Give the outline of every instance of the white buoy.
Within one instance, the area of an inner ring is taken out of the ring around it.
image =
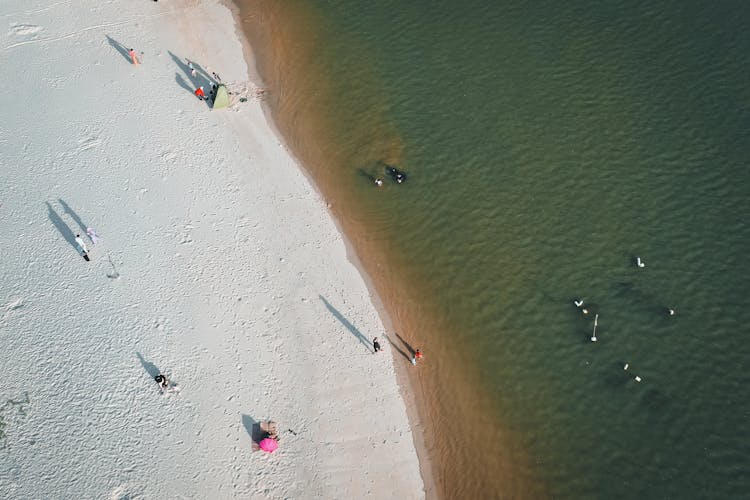
[[[624,370],[628,370],[629,366],[629,363],[626,363],[623,368]]]
[[[576,306],[576,307],[580,308],[584,303],[583,300],[576,299],[573,301]]]
[[[637,382],[641,382],[642,380],[640,376],[635,376],[634,380]]]
[[[668,309],[669,316],[674,316],[675,314],[675,310],[671,308]]]
[[[645,263],[642,261],[640,257],[637,257],[636,260],[637,265],[639,268],[643,268],[645,267]]]
[[[597,341],[596,334],[596,330],[598,323],[598,314],[596,314],[595,318],[594,327],[591,339],[589,339],[593,342],[595,342]]]

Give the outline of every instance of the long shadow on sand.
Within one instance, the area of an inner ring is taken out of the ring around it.
[[[48,217],[53,224],[64,238],[76,251],[80,253],[77,243],[75,241],[75,236],[73,232],[62,219],[58,213],[53,209],[49,202],[45,202],[47,206],[48,210]]]
[[[188,60],[179,57],[170,51],[168,51],[169,55],[177,66],[196,88],[202,86],[207,89],[211,87],[212,84],[218,84],[219,82],[196,62],[191,60],[191,62],[196,71],[196,75],[194,78],[187,62]]]
[[[183,76],[178,73],[175,73],[175,80],[178,85],[190,93],[193,94],[195,89],[191,87],[189,83],[185,80]]]
[[[105,35],[110,45],[118,51],[123,57],[128,62],[132,63],[129,53],[129,49],[127,48],[119,42],[115,40],[108,35]]]
[[[371,341],[366,337],[352,324],[334,307],[322,296],[319,295],[320,300],[324,303],[326,307],[357,339],[367,348],[369,352],[374,352]]]
[[[139,352],[135,352],[146,372],[153,378],[160,374],[159,369],[154,364],[143,358],[143,356]]]
[[[261,429],[259,420],[257,421],[249,415],[243,414],[242,417],[242,422],[248,434],[256,445],[258,443],[265,437],[265,432]]]
[[[175,73],[175,81],[183,88],[192,93],[199,87],[204,87],[204,91],[208,94],[212,85],[218,85],[219,81],[210,74],[197,63],[194,61],[190,61],[197,72],[193,75],[186,59],[181,58],[168,50],[169,55],[177,66],[182,72],[184,76],[179,73]],[[205,103],[210,109],[213,104],[206,98]],[[189,78],[189,83],[184,79]]]
[[[178,85],[192,94],[194,94],[195,89],[191,88],[189,84],[185,80],[179,73],[175,73],[175,80]],[[213,106],[212,105],[207,98],[203,99],[203,101],[209,109]]]
[[[70,215],[72,219],[76,222],[80,229],[80,234],[86,234],[87,226],[83,222],[76,212],[72,210],[68,204],[62,199],[58,198],[58,201],[61,205],[63,207],[64,213]]]

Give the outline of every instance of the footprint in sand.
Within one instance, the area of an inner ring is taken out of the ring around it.
[[[24,307],[24,298],[19,298],[9,303],[4,306],[2,312],[2,316],[0,316],[0,322],[3,322],[11,316],[14,313],[12,312]]]
[[[134,492],[131,486],[127,484],[124,484],[119,486],[112,490],[110,494],[110,500],[134,500],[141,497],[140,493]]]
[[[23,297],[9,303],[5,306],[6,311],[9,311],[18,309],[22,307],[23,307],[24,303]]]
[[[93,148],[99,146],[101,141],[95,136],[87,136],[89,137],[84,137],[78,140],[78,146],[77,151],[80,152],[88,150]]]
[[[42,31],[42,27],[36,25],[20,24],[12,24],[11,27],[11,34],[21,37],[36,38],[38,34]]]

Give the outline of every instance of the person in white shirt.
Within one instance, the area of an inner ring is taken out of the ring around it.
[[[88,250],[85,243],[80,236],[80,234],[76,234],[75,241],[76,243],[79,247],[82,255],[84,259],[88,261],[89,259],[88,254]]]

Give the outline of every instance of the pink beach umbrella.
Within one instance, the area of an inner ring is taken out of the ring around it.
[[[278,442],[271,438],[265,438],[259,442],[259,447],[260,449],[269,453],[275,451],[278,447]]]

